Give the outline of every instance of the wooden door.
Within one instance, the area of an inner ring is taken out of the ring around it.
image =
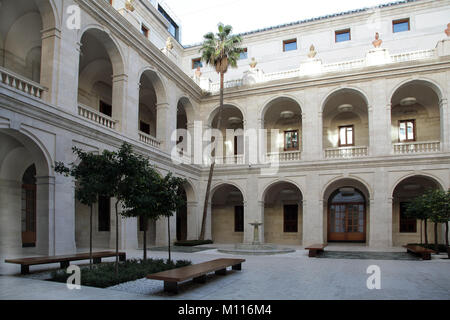
[[[22,186],[22,243],[23,247],[35,246],[36,242],[36,185],[24,184]]]
[[[328,241],[358,242],[365,242],[366,238],[365,233],[365,203],[334,203],[329,206],[328,215]]]

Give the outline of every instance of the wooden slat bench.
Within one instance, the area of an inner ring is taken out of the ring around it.
[[[408,253],[412,253],[421,256],[423,260],[431,260],[431,254],[437,253],[434,250],[428,249],[421,246],[415,245],[405,245],[404,248],[406,248]]]
[[[324,252],[324,248],[328,245],[324,244],[314,244],[304,249],[309,250],[309,252],[308,256],[311,257],[317,257],[318,253],[320,253]]]
[[[152,274],[147,276],[148,279],[159,280],[164,281],[164,291],[174,293],[178,293],[178,283],[192,278],[194,282],[203,283],[206,281],[206,274],[210,272],[214,272],[218,275],[226,275],[226,268],[231,266],[233,270],[241,270],[244,259],[218,259],[210,261],[170,270]]]
[[[33,265],[49,264],[56,263],[60,263],[61,268],[65,268],[69,267],[71,261],[87,260],[91,259],[89,253],[79,253],[81,254],[65,255],[52,256],[38,257],[25,258],[13,259],[6,259],[5,261],[6,263],[19,264],[21,265],[21,274],[29,274],[29,267]],[[97,264],[100,263],[102,258],[115,257],[116,253],[112,251],[106,251],[104,252],[93,252],[93,263]],[[121,262],[126,260],[126,252],[119,252],[119,258]]]

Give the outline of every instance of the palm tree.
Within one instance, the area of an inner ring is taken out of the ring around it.
[[[240,47],[242,40],[241,36],[231,34],[233,28],[229,25],[224,25],[221,23],[218,24],[218,33],[216,34],[211,32],[204,35],[204,41],[200,50],[202,53],[202,60],[208,65],[214,66],[216,71],[220,76],[220,101],[217,128],[219,129],[221,124],[224,98],[224,75],[227,71],[229,66],[237,69],[237,62],[240,57],[240,53],[244,52],[244,49]],[[199,239],[204,241],[205,233],[208,199],[209,199],[211,185],[215,164],[215,149],[217,139],[214,139],[214,143],[212,151],[212,158],[209,175],[203,211],[202,227]]]

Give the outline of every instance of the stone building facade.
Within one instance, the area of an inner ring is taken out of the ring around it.
[[[223,120],[217,140],[222,154],[218,159],[208,209],[206,236],[218,243],[252,242],[253,232],[250,222],[263,222],[261,240],[272,243],[302,245],[334,241],[360,242],[372,247],[389,247],[420,241],[423,227],[402,214],[405,203],[429,188],[450,189],[450,116],[448,104],[450,85],[450,39],[445,32],[450,14],[450,0],[401,2],[256,31],[243,35],[245,51],[237,69],[227,72]],[[57,0],[2,0],[0,10],[0,216],[1,257],[19,254],[60,254],[88,247],[88,208],[74,200],[74,180],[54,173],[54,161],[75,162],[71,149],[73,145],[91,152],[116,149],[126,140],[137,152],[146,155],[162,174],[171,172],[186,179],[186,207],[171,218],[172,233],[180,239],[197,239],[200,233],[209,159],[202,150],[210,144],[211,134],[207,129],[216,128],[219,102],[217,76],[208,66],[197,71],[199,46],[183,47],[177,40],[181,32],[170,12],[155,1]],[[102,199],[94,208],[94,245],[99,248],[115,247],[113,199]],[[142,233],[138,219],[121,219],[119,241],[122,249],[142,247]],[[167,220],[150,223],[148,244],[161,245],[167,242]],[[384,43],[371,44],[377,31]]]

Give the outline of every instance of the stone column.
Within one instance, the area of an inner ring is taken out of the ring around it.
[[[369,133],[370,145],[369,154],[372,156],[378,156],[389,155],[391,152],[392,145],[391,138],[391,107],[390,102],[386,107],[386,102],[390,98],[386,97],[385,80],[377,80],[373,82],[371,96],[372,94],[372,100],[368,106],[369,120]]]
[[[36,243],[37,251],[42,254],[51,255],[62,254],[64,249],[64,243],[67,238],[74,239],[74,237],[67,237],[63,230],[56,230],[57,225],[62,223],[60,216],[55,216],[55,178],[46,176],[44,177],[36,177],[36,233],[37,239]]]
[[[198,239],[200,232],[198,221],[198,217],[199,209],[198,202],[197,202],[189,201],[191,202],[187,202],[187,239],[190,240],[194,240]],[[201,211],[200,214],[201,216]]]
[[[440,114],[441,122],[440,120],[441,130],[441,151],[444,152],[449,152],[450,150],[450,137],[449,139],[450,133],[450,113],[448,109],[448,100],[446,99],[441,99],[439,103],[440,109]]]
[[[302,127],[301,138],[302,136],[301,147],[302,152],[301,159],[309,161],[314,161],[323,158],[322,137],[323,133],[322,112],[318,111],[322,107],[318,105],[316,96],[317,90],[308,90],[305,95],[305,106],[302,106]]]
[[[121,221],[120,225],[120,229],[119,231],[121,235],[119,242],[119,247],[121,250],[132,249],[138,249],[138,235],[137,218],[124,218],[120,216]]]
[[[59,64],[59,49],[61,45],[61,30],[53,28],[40,31],[42,34],[41,67],[40,84],[49,90],[43,93],[44,100],[51,104],[55,104],[58,102],[59,80],[58,72]]]
[[[392,195],[388,194],[389,193],[387,174],[384,170],[380,169],[376,171],[376,177],[374,185],[373,197],[370,201],[369,228],[369,236],[368,243],[370,247],[379,248],[387,248],[392,246],[392,204],[393,202]]]
[[[168,246],[168,218],[166,217],[162,217],[156,221],[156,236],[155,245],[160,246]],[[172,245],[176,240],[176,213],[174,213],[174,215],[169,218],[170,220],[170,238]]]
[[[308,189],[305,190],[305,194],[303,196],[303,236],[302,245],[305,247],[309,245],[324,243],[324,228],[323,215],[324,201],[320,197],[318,190],[322,190],[318,182],[318,175],[308,175],[307,181],[310,181]]]
[[[116,130],[125,133],[127,132],[127,123],[128,119],[126,107],[127,103],[128,81],[128,76],[125,74],[112,75],[112,78],[112,114],[112,118],[117,121]]]
[[[156,138],[161,141],[161,149],[165,151],[170,152],[170,144],[171,146],[170,140],[171,136],[168,132],[167,124],[168,124],[170,120],[169,113],[169,109],[170,105],[167,103],[160,103],[156,105],[157,121],[157,131]]]
[[[257,176],[254,174],[248,176],[247,182],[246,193],[243,197],[247,200],[244,204],[244,243],[252,243],[254,235],[254,228],[248,223],[255,222],[260,222],[264,224],[260,227],[259,234],[261,243],[264,243],[264,228],[265,230],[264,221],[264,202],[265,201],[258,199],[259,190],[258,192],[258,185]]]
[[[0,254],[1,258],[20,253],[22,249],[22,240],[21,235],[22,231],[21,220],[21,212],[22,208],[21,203],[22,184],[21,181],[5,180],[0,180]]]

